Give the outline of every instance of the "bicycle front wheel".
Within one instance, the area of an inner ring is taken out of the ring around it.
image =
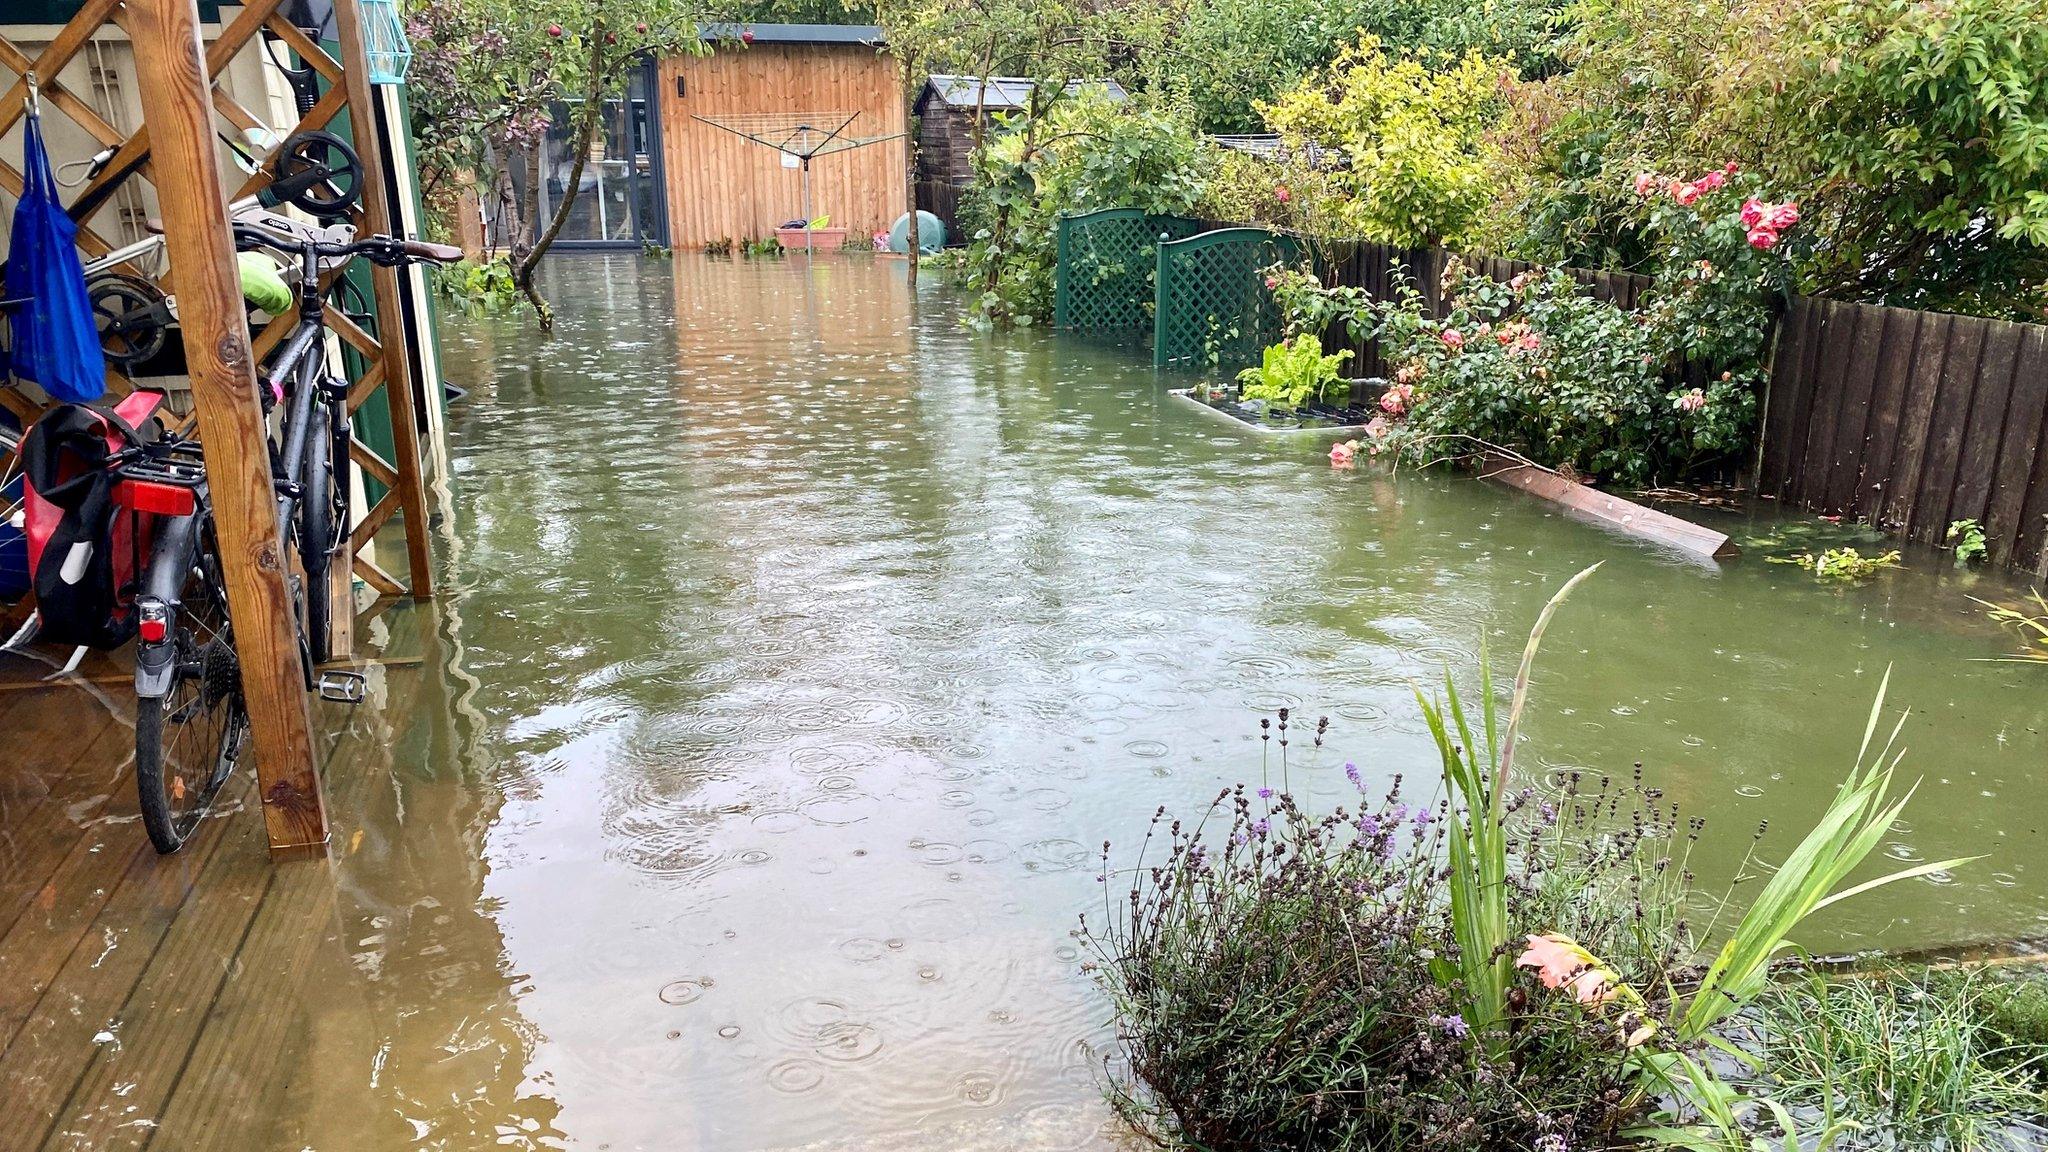
[[[141,812],[148,835],[159,853],[170,854],[182,847],[237,764],[249,730],[240,676],[217,559],[204,550],[187,576],[170,642],[176,646],[171,684],[161,698],[138,698],[136,722],[136,772]]]

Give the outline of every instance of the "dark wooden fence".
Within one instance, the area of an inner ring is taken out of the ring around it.
[[[1759,490],[1802,508],[1862,520],[1922,543],[1939,544],[1955,520],[1974,519],[1983,525],[1991,560],[2048,576],[2048,354],[2048,326],[1801,298],[1795,300],[1781,325],[1764,421]]]

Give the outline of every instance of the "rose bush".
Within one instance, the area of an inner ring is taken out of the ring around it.
[[[1424,460],[1466,455],[1482,444],[1506,448],[1562,470],[1639,486],[1679,480],[1739,456],[1751,442],[1776,304],[1788,288],[1790,255],[1801,246],[1796,202],[1767,196],[1758,182],[1729,165],[1689,179],[1646,173],[1634,179],[1635,194],[1644,198],[1659,261],[1653,287],[1634,313],[1596,299],[1564,271],[1534,270],[1503,284],[1452,261],[1443,275],[1440,315],[1411,282],[1392,300],[1371,301],[1357,288],[1328,288],[1301,271],[1276,271],[1270,283],[1293,331],[1317,331],[1345,323],[1354,337],[1377,339],[1396,372],[1367,440],[1374,450]]]

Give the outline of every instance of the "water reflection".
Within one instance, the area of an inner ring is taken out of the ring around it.
[[[1027,333],[995,340],[966,331],[942,286],[912,296],[897,266],[838,256],[806,264],[575,257],[549,269],[561,330],[542,341],[515,319],[447,321],[448,374],[474,387],[453,425],[456,482],[448,580],[462,679],[439,669],[360,804],[361,847],[342,863],[349,962],[328,975],[340,1008],[314,1053],[346,1056],[333,1085],[303,1087],[307,1144],[361,1147],[517,1145],[710,1149],[1107,1147],[1107,1115],[1094,1081],[1110,1033],[1067,929],[1102,898],[1096,856],[1105,837],[1131,845],[1157,804],[1185,812],[1260,766],[1257,713],[1285,705],[1333,717],[1328,748],[1289,750],[1289,783],[1321,803],[1344,796],[1343,761],[1358,760],[1374,786],[1432,764],[1409,685],[1493,652],[1510,657],[1550,589],[1588,562],[1609,561],[1556,625],[1541,675],[1527,764],[1624,772],[1635,761],[1714,828],[1702,872],[1724,875],[1762,816],[1788,828],[1818,809],[1848,763],[1879,673],[1896,662],[1895,699],[1914,707],[1912,764],[1929,777],[1899,843],[1920,859],[1991,848],[1996,862],[1847,910],[1819,941],[1914,943],[2043,929],[2038,869],[2048,687],[2034,670],[1967,662],[2000,644],[1953,579],[1920,565],[1863,591],[1832,591],[1758,562],[1712,571],[1626,545],[1519,496],[1452,476],[1332,472],[1311,446],[1251,440],[1176,406],[1138,356]]]

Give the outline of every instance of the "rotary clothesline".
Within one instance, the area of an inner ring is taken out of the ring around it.
[[[815,157],[846,151],[904,136],[905,132],[863,137],[847,133],[859,112],[824,112],[754,113],[709,116],[693,115],[694,119],[797,159],[801,171],[800,184],[807,253],[811,249],[809,224],[811,220],[810,165]]]

